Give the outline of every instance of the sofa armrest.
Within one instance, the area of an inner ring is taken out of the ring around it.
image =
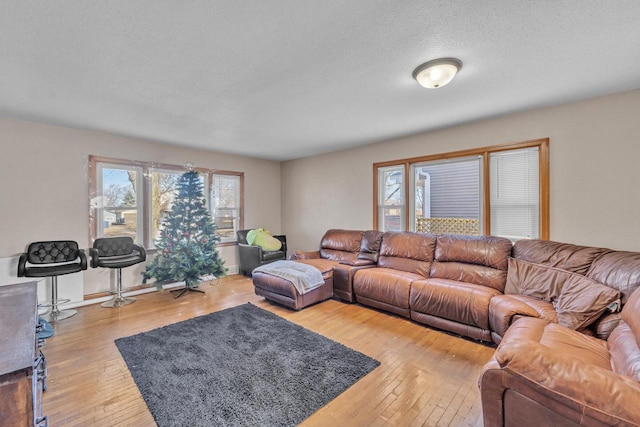
[[[263,251],[261,247],[256,245],[243,244],[239,243],[238,246],[240,255],[243,256],[249,256],[254,257],[258,259],[262,259],[262,253]]]
[[[540,317],[534,308],[508,295],[498,295],[490,299],[489,320],[491,330],[502,337],[513,322],[516,316],[525,317]]]
[[[261,247],[257,246],[239,243],[238,245],[239,253],[239,269],[241,273],[250,274],[254,268],[260,265],[260,263],[263,257],[263,251]]]
[[[319,251],[307,252],[299,250],[295,250],[291,255],[289,259],[292,260],[314,259],[319,259],[320,257],[320,253]]]
[[[634,380],[599,366],[577,360],[572,356],[531,340],[504,341],[495,352],[495,363],[490,362],[485,368],[481,378],[481,387],[483,395],[483,410],[485,402],[485,391],[488,405],[499,396],[504,396],[505,389],[510,389],[536,401],[544,400],[544,405],[568,418],[575,417],[574,421],[581,422],[583,416],[608,424],[619,424],[623,422],[640,425],[640,413],[637,409],[637,405],[640,400],[640,384]],[[501,380],[496,382],[495,368],[499,367],[502,372]]]
[[[377,266],[372,262],[363,264],[359,263],[341,262],[333,267],[333,280],[334,296],[351,303],[355,302],[355,297],[353,291],[353,280],[356,273],[359,270],[372,268]]]

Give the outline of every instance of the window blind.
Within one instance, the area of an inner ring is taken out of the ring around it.
[[[539,151],[538,147],[490,153],[490,200],[491,234],[508,238],[512,240],[539,238],[539,213],[540,209],[539,198]]]

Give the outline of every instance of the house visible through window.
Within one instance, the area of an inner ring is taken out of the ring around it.
[[[548,238],[549,229],[548,218],[548,138],[527,142],[403,160],[374,164],[376,180],[374,186],[377,198],[374,226],[383,231],[409,230],[437,234],[490,234],[516,240],[526,238]],[[409,194],[409,210],[405,209],[404,195]]]
[[[477,156],[472,158],[415,163],[411,166],[412,174],[412,189],[413,201],[411,222],[412,230],[438,234],[442,233],[445,222],[438,219],[449,218],[448,224],[455,224],[454,219],[467,219],[476,226],[479,235],[479,226],[481,219],[481,157]]]
[[[90,186],[91,203],[90,216],[92,238],[107,236],[129,236],[149,249],[154,249],[154,241],[158,238],[163,219],[171,209],[177,192],[177,184],[180,177],[184,172],[184,168],[173,165],[162,165],[133,161],[94,157],[90,156],[91,177]],[[217,225],[222,244],[232,243],[236,241],[236,232],[242,225],[242,197],[243,173],[202,169],[198,169],[199,174],[211,213],[212,219]]]
[[[130,236],[136,241],[142,241],[143,236],[141,224],[142,216],[139,208],[143,205],[141,198],[142,194],[142,168],[138,167],[122,165],[123,166],[99,163],[97,173],[97,184],[102,190],[96,199],[97,217],[97,237],[122,236]]]

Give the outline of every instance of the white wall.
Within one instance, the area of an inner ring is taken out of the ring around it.
[[[80,130],[16,120],[0,118],[0,259],[1,271],[9,271],[10,277],[0,277],[0,283],[6,284],[19,280],[16,276],[17,255],[24,251],[30,242],[41,240],[76,240],[83,249],[91,246],[89,230],[88,163],[89,155],[181,165],[190,160],[200,167],[244,172],[244,218],[246,227],[266,227],[276,234],[281,232],[280,162],[269,161],[155,143],[148,141],[97,132]],[[113,284],[113,276],[109,270],[90,268],[82,274],[83,289],[64,289],[60,281],[60,296],[77,299],[77,295],[88,294],[105,290]],[[123,270],[123,283],[126,287],[140,284],[144,265],[140,264]],[[232,268],[237,265],[237,246],[219,247],[225,265]]]
[[[546,137],[550,137],[551,219],[551,236],[554,240],[626,250],[640,251],[640,169],[637,164],[640,157],[640,90],[501,117],[342,151],[282,163],[189,149],[102,133],[0,118],[0,258],[14,259],[33,240],[72,239],[89,248],[87,161],[90,155],[178,164],[193,160],[198,166],[245,172],[245,227],[267,227],[273,234],[286,233],[289,248],[316,249],[323,233],[330,228],[368,229],[373,225],[373,163],[377,162]],[[105,289],[105,283],[113,280],[108,271],[90,269],[83,273],[84,293]],[[124,277],[125,285],[139,284],[143,266],[128,268]],[[237,264],[237,247],[221,247],[221,254],[229,267]]]
[[[640,90],[476,122],[441,130],[369,145],[363,147],[285,162],[282,169],[283,222],[290,249],[316,249],[323,233],[330,228],[369,229],[373,222],[373,163],[384,161],[508,143],[546,137],[550,137],[550,211],[551,239],[579,244],[610,247],[616,249],[640,251]]]

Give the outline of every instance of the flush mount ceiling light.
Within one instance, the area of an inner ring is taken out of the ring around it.
[[[425,63],[417,67],[413,72],[413,76],[422,87],[429,88],[438,88],[446,85],[451,81],[462,67],[462,63],[460,60],[453,58],[440,58]]]

